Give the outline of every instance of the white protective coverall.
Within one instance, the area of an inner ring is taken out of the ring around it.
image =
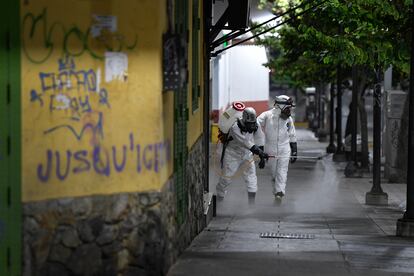
[[[242,133],[236,121],[229,130],[229,137],[233,138],[227,145],[223,161],[223,165],[222,174],[219,179],[216,189],[217,196],[221,198],[225,196],[227,188],[232,183],[232,178],[239,169],[240,168],[242,169],[243,177],[247,187],[247,191],[254,194],[257,190],[257,180],[255,164],[253,161],[253,155],[250,149],[253,145],[264,146],[264,134],[260,126],[258,128],[255,133],[243,132]]]
[[[263,112],[257,119],[259,125],[263,128],[265,135],[265,144],[264,151],[271,156],[282,156],[286,157],[291,155],[290,143],[295,143],[297,142],[294,124],[292,117],[290,115],[287,120],[280,118],[281,111],[279,108],[275,107],[270,110]],[[275,194],[279,192],[285,193],[288,168],[290,158],[269,158],[268,165],[270,166],[273,182],[273,193]]]

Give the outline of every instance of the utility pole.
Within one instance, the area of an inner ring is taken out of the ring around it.
[[[388,197],[387,193],[383,192],[381,185],[381,115],[381,93],[380,76],[381,72],[378,68],[375,73],[376,77],[376,82],[374,90],[373,124],[374,125],[373,134],[373,141],[374,145],[373,154],[373,185],[371,191],[366,193],[366,204],[373,205],[388,205]]]
[[[334,129],[334,104],[335,106],[334,99],[334,85],[335,84],[331,83],[330,90],[330,120],[329,118],[330,127],[329,131],[330,133],[329,144],[327,148],[327,153],[335,153],[336,149],[336,147],[334,143],[334,134],[335,136]]]
[[[408,101],[409,99],[409,107],[408,130],[408,148],[407,181],[407,185],[406,210],[403,217],[397,221],[397,227],[396,234],[397,236],[414,237],[414,169],[410,169],[414,167],[414,98],[414,28],[413,30],[414,22],[414,6],[412,6],[411,23],[412,36],[411,45],[411,50],[410,79]]]

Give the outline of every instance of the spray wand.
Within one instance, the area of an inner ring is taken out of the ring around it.
[[[308,156],[284,156],[272,155],[267,156],[270,158],[287,158],[291,159],[289,158],[303,159],[318,160],[322,160],[323,156],[314,157]]]

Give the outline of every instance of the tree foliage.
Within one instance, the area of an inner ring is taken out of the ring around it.
[[[291,20],[276,31],[259,38],[258,43],[267,46],[272,57],[267,65],[275,72],[276,78],[291,78],[298,84],[304,83],[311,84],[319,81],[330,82],[334,76],[334,70],[338,64],[344,67],[361,66],[373,71],[377,69],[382,70],[391,65],[403,75],[409,73],[410,39],[411,28],[410,19],[412,1],[406,0],[331,0],[327,1],[316,0],[310,1],[300,9],[286,15],[285,19],[291,18]],[[272,1],[260,0],[260,7],[269,6],[273,12],[278,13],[288,10],[302,2],[297,0]],[[301,12],[320,2],[325,3],[300,15],[296,16]]]

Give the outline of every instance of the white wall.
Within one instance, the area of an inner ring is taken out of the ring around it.
[[[230,73],[230,91],[231,89],[230,101],[267,101],[269,97],[269,69],[262,65],[268,61],[264,47],[252,45],[243,45],[241,46],[237,46],[229,50],[228,51],[231,67]]]
[[[218,87],[219,89],[217,94],[218,96],[218,110],[221,110],[226,108],[230,102],[230,92],[229,73],[230,67],[228,55],[221,55],[219,58],[219,64],[218,81],[219,83]]]
[[[252,45],[241,45],[230,49],[224,52],[217,57],[213,59],[213,69],[212,73],[213,77],[213,89],[212,110],[222,110],[228,107],[229,104],[235,101],[268,101],[269,95],[269,70],[262,65],[268,61],[264,47]]]
[[[219,96],[219,58],[213,58],[211,61],[211,68],[210,72],[211,76],[211,89],[212,93],[211,100],[211,109],[214,110],[218,110],[220,109]]]

